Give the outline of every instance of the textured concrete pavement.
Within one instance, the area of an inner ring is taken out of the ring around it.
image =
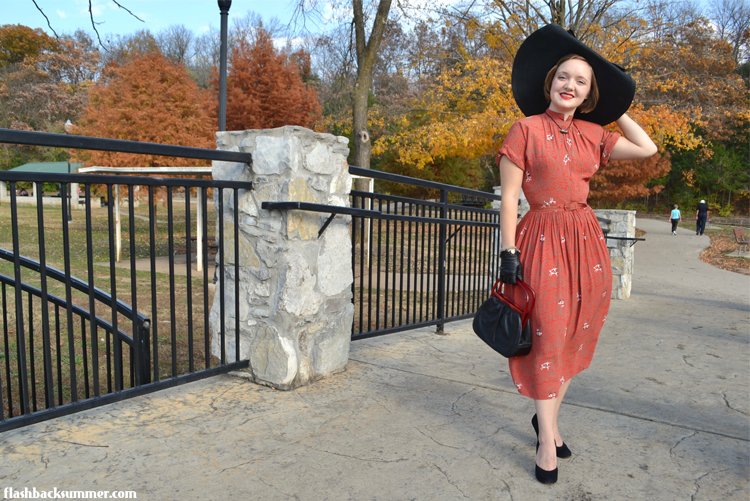
[[[235,377],[222,376],[0,434],[0,494],[3,487],[72,490],[133,490],[141,500],[255,499],[264,500],[454,500],[750,500],[750,277],[716,269],[697,259],[709,240],[682,229],[673,237],[667,222],[639,220],[637,226],[647,231],[646,241],[637,244],[633,294],[629,300],[613,302],[592,366],[573,380],[561,412],[560,427],[574,457],[559,461],[560,479],[553,487],[539,484],[534,477],[533,402],[514,391],[505,360],[484,346],[472,333],[469,320],[447,325],[445,337],[424,329],[353,343],[348,371],[291,392],[274,391]]]

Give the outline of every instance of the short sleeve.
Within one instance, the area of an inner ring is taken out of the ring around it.
[[[516,166],[525,172],[526,168],[525,154],[527,143],[527,132],[522,126],[520,122],[516,122],[510,129],[506,137],[502,146],[497,155],[496,161],[499,166],[502,156],[507,156]]]
[[[620,132],[612,132],[602,129],[602,138],[600,143],[601,147],[600,150],[601,154],[600,163],[600,167],[606,166],[609,162],[611,153],[615,145],[621,136]]]

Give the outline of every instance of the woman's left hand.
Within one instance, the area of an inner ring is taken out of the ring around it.
[[[522,266],[520,262],[520,252],[516,250],[515,252],[506,250],[500,253],[501,264],[500,265],[500,278],[503,283],[514,285],[517,285],[517,280],[523,280],[522,270]]]

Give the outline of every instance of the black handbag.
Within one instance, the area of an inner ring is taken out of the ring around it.
[[[502,280],[497,280],[490,296],[481,306],[475,315],[473,323],[473,329],[477,336],[493,349],[505,357],[509,358],[526,355],[530,352],[532,344],[532,335],[529,321],[535,302],[535,294],[531,287],[521,280],[517,280],[517,284],[525,293],[525,304],[523,308],[517,305],[502,292]]]

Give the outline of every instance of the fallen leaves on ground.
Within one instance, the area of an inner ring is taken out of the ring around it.
[[[721,269],[747,275],[750,275],[750,259],[737,256],[738,246],[731,228],[722,228],[718,230],[706,233],[710,238],[711,242],[710,246],[701,253],[700,259],[705,262]],[[734,252],[734,256],[726,255],[731,252]]]

